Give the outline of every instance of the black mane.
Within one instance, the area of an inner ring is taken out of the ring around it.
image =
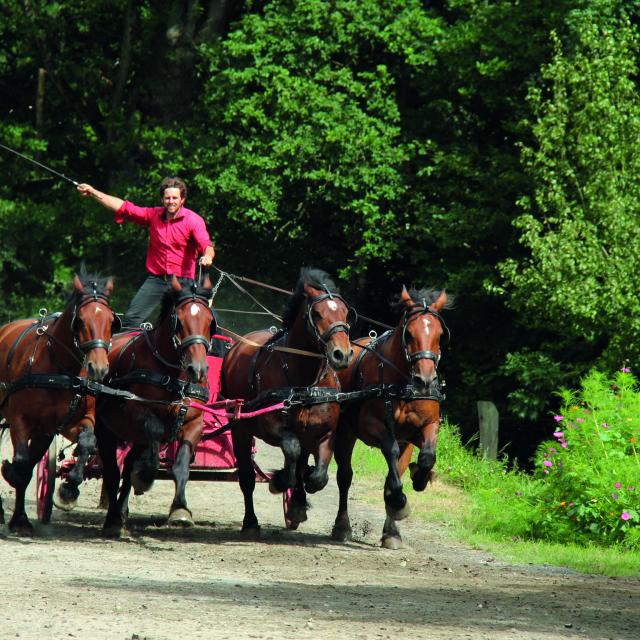
[[[305,298],[304,285],[306,284],[314,288],[328,291],[332,293],[339,293],[339,289],[331,279],[327,273],[319,269],[308,267],[303,267],[300,271],[300,275],[296,287],[283,312],[282,323],[284,329],[290,328],[293,324],[297,316],[300,306]]]
[[[182,285],[182,290],[174,291],[171,287],[165,292],[162,299],[157,324],[154,326],[159,326],[162,321],[172,312],[173,308],[179,304],[183,299],[195,296],[207,301],[212,298],[213,292],[211,287],[207,288],[194,283]]]
[[[99,274],[87,272],[85,266],[82,265],[78,274],[77,274],[83,286],[82,292],[77,292],[74,287],[69,296],[68,302],[79,299],[86,295],[94,295],[94,290],[97,295],[107,296],[107,286],[108,282],[114,279],[110,276],[103,276]]]
[[[420,288],[412,287],[407,291],[414,303],[428,307],[436,302],[436,301],[442,292],[442,289],[430,287]],[[405,308],[405,303],[402,299],[400,294],[390,303],[393,310],[399,313],[403,312]],[[447,301],[444,306],[444,309],[451,309],[454,305],[454,299],[452,295],[447,294]]]

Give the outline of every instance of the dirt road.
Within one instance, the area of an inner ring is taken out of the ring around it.
[[[0,638],[45,639],[124,639],[269,638],[338,640],[343,638],[508,639],[553,640],[563,638],[637,640],[640,636],[640,580],[612,579],[575,573],[559,568],[508,565],[451,541],[438,523],[426,525],[408,520],[401,524],[406,548],[391,552],[378,547],[384,510],[353,500],[351,507],[357,541],[343,545],[328,539],[335,514],[336,488],[333,478],[326,489],[313,498],[308,520],[297,532],[284,531],[280,498],[270,495],[265,484],[257,487],[256,510],[264,531],[261,542],[244,542],[239,533],[242,510],[241,492],[235,483],[209,482],[191,483],[187,492],[198,526],[189,530],[169,530],[163,523],[173,490],[170,481],[158,481],[149,494],[131,500],[131,535],[119,541],[104,540],[100,534],[103,513],[93,508],[97,504],[98,482],[85,482],[79,508],[68,515],[55,510],[51,526],[36,525],[36,536],[30,539],[13,537],[6,525],[0,527]],[[0,490],[8,517],[12,509],[12,493],[2,480]],[[27,510],[35,522],[35,506],[32,500]]]

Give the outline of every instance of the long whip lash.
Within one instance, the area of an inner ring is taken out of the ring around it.
[[[0,142],[0,147],[18,156],[19,157],[28,161],[57,176],[62,179],[69,182],[75,186],[78,186],[79,183],[75,181],[61,173],[45,165],[36,160],[25,155],[1,143]]]

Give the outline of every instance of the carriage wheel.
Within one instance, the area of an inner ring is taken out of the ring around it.
[[[36,475],[36,489],[37,511],[38,519],[44,524],[48,524],[51,518],[55,485],[57,459],[57,443],[55,435],[48,449],[38,464]]]

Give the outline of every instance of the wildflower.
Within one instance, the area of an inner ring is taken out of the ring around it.
[[[561,415],[554,415],[554,420],[559,423],[560,422],[565,418]]]
[[[614,500],[618,500],[619,496],[616,492],[612,492],[612,497]]]
[[[584,423],[585,422],[584,418],[582,418],[578,417],[577,419],[576,417],[576,422],[580,423]]]
[[[631,517],[629,513],[625,511],[621,514],[620,518],[625,521],[628,521],[630,518]]]
[[[544,466],[551,467],[553,466],[553,462],[549,460],[544,460],[543,462]]]
[[[557,431],[553,433],[553,436],[558,439],[562,439],[564,436],[563,432],[561,431]]]
[[[549,453],[547,452],[543,452],[543,456],[546,457],[550,456],[549,455]]]
[[[560,504],[560,506],[564,507],[565,505],[566,507],[566,502],[564,501],[563,500]]]
[[[570,502],[568,506],[571,507],[575,506],[574,505],[574,502]]]
[[[601,426],[605,429],[609,429],[611,427],[605,422],[603,422]]]
[[[562,441],[561,444],[562,448],[566,448],[565,449],[568,447],[568,443],[566,441]]]
[[[631,371],[632,370],[628,367],[625,366],[621,368],[621,371],[625,373],[630,373]]]
[[[549,473],[548,469],[544,469],[544,473],[547,474]]]
[[[637,442],[637,438],[635,437],[631,437],[630,439],[629,437],[629,442],[633,444],[635,444]]]
[[[557,453],[557,450],[555,448],[551,447],[550,449],[549,447],[549,452],[552,453]]]
[[[622,485],[621,484],[620,482],[616,482],[614,486],[616,487],[614,488],[620,489]]]
[[[629,486],[628,489],[629,491],[633,491],[635,490],[635,486]]]

